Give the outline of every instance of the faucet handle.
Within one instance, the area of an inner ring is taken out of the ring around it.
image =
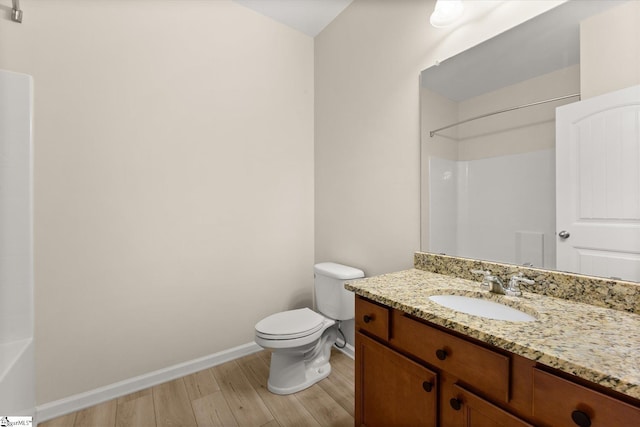
[[[492,277],[491,272],[488,270],[470,270],[471,273],[476,274],[481,274],[483,275],[483,279],[481,285],[482,289],[489,289],[491,286],[490,281]]]
[[[534,284],[535,282],[534,280],[528,279],[524,276],[523,272],[519,272],[519,273],[512,276],[510,280],[510,285],[513,284],[517,284],[520,282],[530,284]]]
[[[536,281],[529,279],[525,278],[522,272],[520,272],[512,276],[509,282],[507,289],[505,290],[505,294],[511,296],[521,296],[522,294],[520,287],[520,283],[534,284]]]

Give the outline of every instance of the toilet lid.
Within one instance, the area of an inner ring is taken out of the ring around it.
[[[302,337],[313,333],[321,329],[324,317],[307,308],[299,309],[277,313],[267,317],[256,324],[255,329],[261,335],[273,339],[290,339]]]

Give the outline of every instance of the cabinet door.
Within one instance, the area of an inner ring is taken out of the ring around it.
[[[640,408],[626,403],[539,369],[534,369],[533,411],[537,422],[544,426],[563,427],[589,426],[594,427],[635,427],[640,426]]]
[[[436,426],[437,416],[437,374],[404,357],[385,346],[357,332],[356,333],[356,425],[371,427],[380,426]]]
[[[452,409],[451,416],[446,415],[448,411],[443,411],[443,426],[460,427],[532,427],[532,425],[494,405],[471,392],[458,385],[453,385],[452,390],[454,391],[449,396],[445,395],[443,397],[445,405],[449,405]]]

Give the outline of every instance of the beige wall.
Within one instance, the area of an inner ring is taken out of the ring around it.
[[[640,1],[633,0],[582,21],[580,29],[581,45],[581,86],[582,100],[609,92],[640,84]]]
[[[0,24],[0,68],[32,74],[35,82],[35,253],[37,400],[41,404],[254,341],[254,324],[265,315],[311,303],[313,274],[313,39],[229,1],[93,0],[36,0],[22,2],[24,24],[11,23],[3,12]]]
[[[578,101],[578,97],[553,102],[488,117],[458,126],[458,160],[470,160],[516,154],[546,149],[555,149],[555,109],[562,105]],[[460,102],[458,107],[459,121],[494,111],[567,95],[580,93],[580,68],[578,64],[561,69]]]
[[[458,160],[458,140],[459,126],[454,126],[446,130],[431,136],[430,131],[458,122],[459,120],[459,102],[454,101],[436,92],[432,91],[425,87],[419,87],[420,96],[421,132],[422,153],[450,160]]]
[[[423,156],[435,156],[452,160],[471,160],[553,148],[555,139],[555,107],[580,100],[576,97],[484,118],[447,129],[431,137],[428,131],[494,111],[543,100],[580,92],[580,68],[578,64],[552,72],[459,102],[453,101],[424,87],[420,88],[421,104]]]
[[[315,39],[315,261],[331,260],[362,268],[368,276],[412,267],[413,252],[420,249],[421,232],[420,217],[421,206],[420,189],[420,114],[419,75],[421,70],[458,53],[564,2],[562,1],[483,1],[465,2],[466,14],[458,26],[446,29],[433,29],[428,21],[435,2],[419,0],[356,0]],[[343,324],[348,341],[353,342],[353,321]]]
[[[427,25],[434,2],[418,0],[356,0],[314,43],[312,39],[228,1],[106,0],[35,0],[23,2],[24,24],[10,23],[5,12],[0,23],[0,67],[34,75],[35,87],[35,269],[38,404],[44,403],[252,341],[254,322],[269,313],[310,303],[314,241],[314,110],[315,114],[315,261],[332,260],[363,268],[368,275],[410,267],[413,251],[419,249],[419,111],[418,76],[421,69],[455,54],[552,7],[562,1],[469,2],[465,21],[456,29],[436,30]]]
[[[419,73],[423,69],[460,52],[557,5],[563,1],[498,1],[466,2],[465,17],[459,26],[447,29],[433,29],[428,21],[435,2],[414,0],[355,0],[336,20],[315,39],[315,214],[315,261],[335,260],[363,268],[367,276],[412,267],[412,253],[420,248],[420,160]]]

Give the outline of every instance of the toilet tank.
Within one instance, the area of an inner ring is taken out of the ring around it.
[[[319,312],[328,317],[335,320],[346,320],[353,319],[355,315],[354,310],[354,293],[344,289],[344,282],[348,280],[360,278],[364,278],[364,272],[356,268],[330,262],[316,264],[314,267],[314,283],[315,289],[316,307]]]

